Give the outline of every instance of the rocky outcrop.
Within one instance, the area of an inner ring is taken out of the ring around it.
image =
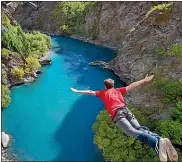
[[[26,76],[23,80],[24,83],[30,83],[34,81],[35,81],[35,77],[29,76],[27,78]]]
[[[39,59],[39,63],[42,65],[48,65],[52,64],[52,61],[49,59]]]
[[[17,54],[16,52],[9,52],[8,58],[7,58],[2,55],[2,79],[3,77],[2,82],[4,84],[9,86],[7,87],[11,87],[16,85],[20,85],[24,84],[23,79],[18,79],[11,74],[11,69],[15,67],[18,67],[23,68],[25,63],[25,61],[21,54]]]
[[[102,66],[104,68],[108,68],[108,63],[103,61],[95,60],[97,61],[90,62],[89,65],[96,66]]]
[[[35,73],[38,74],[42,74],[43,72],[39,70]]]
[[[2,161],[17,161],[16,157],[14,155],[10,155],[8,152],[8,150],[7,150],[10,144],[11,140],[11,139],[10,135],[6,134],[5,132],[1,132],[2,144],[1,142],[2,146],[1,148],[2,152],[1,151],[2,155]]]
[[[32,72],[31,74],[25,74],[23,78],[20,79],[12,75],[11,70],[11,69],[16,67],[21,68],[23,69],[25,65],[25,61],[24,57],[20,54],[13,52],[10,51],[9,54],[8,59],[3,56],[2,57],[2,83],[6,85],[8,85],[8,87],[18,86],[24,84],[24,83],[28,83],[32,82],[36,80],[37,76],[36,72]],[[48,61],[51,62],[51,60]]]
[[[2,142],[2,146],[3,148],[7,148],[9,146],[10,140],[10,136],[4,132],[1,132]]]

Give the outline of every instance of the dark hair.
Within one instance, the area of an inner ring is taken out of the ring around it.
[[[104,84],[107,89],[113,88],[114,86],[114,80],[113,80],[109,78],[104,80]]]

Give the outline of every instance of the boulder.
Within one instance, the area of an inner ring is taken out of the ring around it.
[[[42,74],[43,72],[39,70],[35,73],[38,74]]]
[[[39,62],[41,65],[48,65],[52,64],[52,60],[48,59],[40,59]]]
[[[32,77],[37,78],[37,76],[36,72],[33,72],[32,75]]]
[[[17,86],[25,84],[24,83],[24,81],[22,80],[11,79],[11,82],[8,84],[10,88],[14,86]]]
[[[89,65],[96,66],[103,66],[103,68],[107,68],[108,65],[109,64],[103,61],[95,60],[97,61],[90,62]]]
[[[25,78],[24,79],[24,83],[30,83],[36,80],[34,79],[36,78],[29,76]]]
[[[1,133],[2,139],[2,146],[5,148],[7,148],[10,142],[10,136],[4,132]]]

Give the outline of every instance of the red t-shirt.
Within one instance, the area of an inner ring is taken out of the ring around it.
[[[113,88],[104,90],[96,91],[96,96],[100,98],[101,98],[104,103],[104,104],[106,107],[106,108],[110,115],[110,119],[112,120],[114,116],[117,109],[125,106],[126,104],[124,100],[123,95],[126,94],[127,90],[126,86],[121,88]]]

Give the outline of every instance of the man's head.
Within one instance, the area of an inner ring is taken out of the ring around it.
[[[104,80],[104,84],[106,89],[114,88],[114,80],[113,80],[109,78]]]

